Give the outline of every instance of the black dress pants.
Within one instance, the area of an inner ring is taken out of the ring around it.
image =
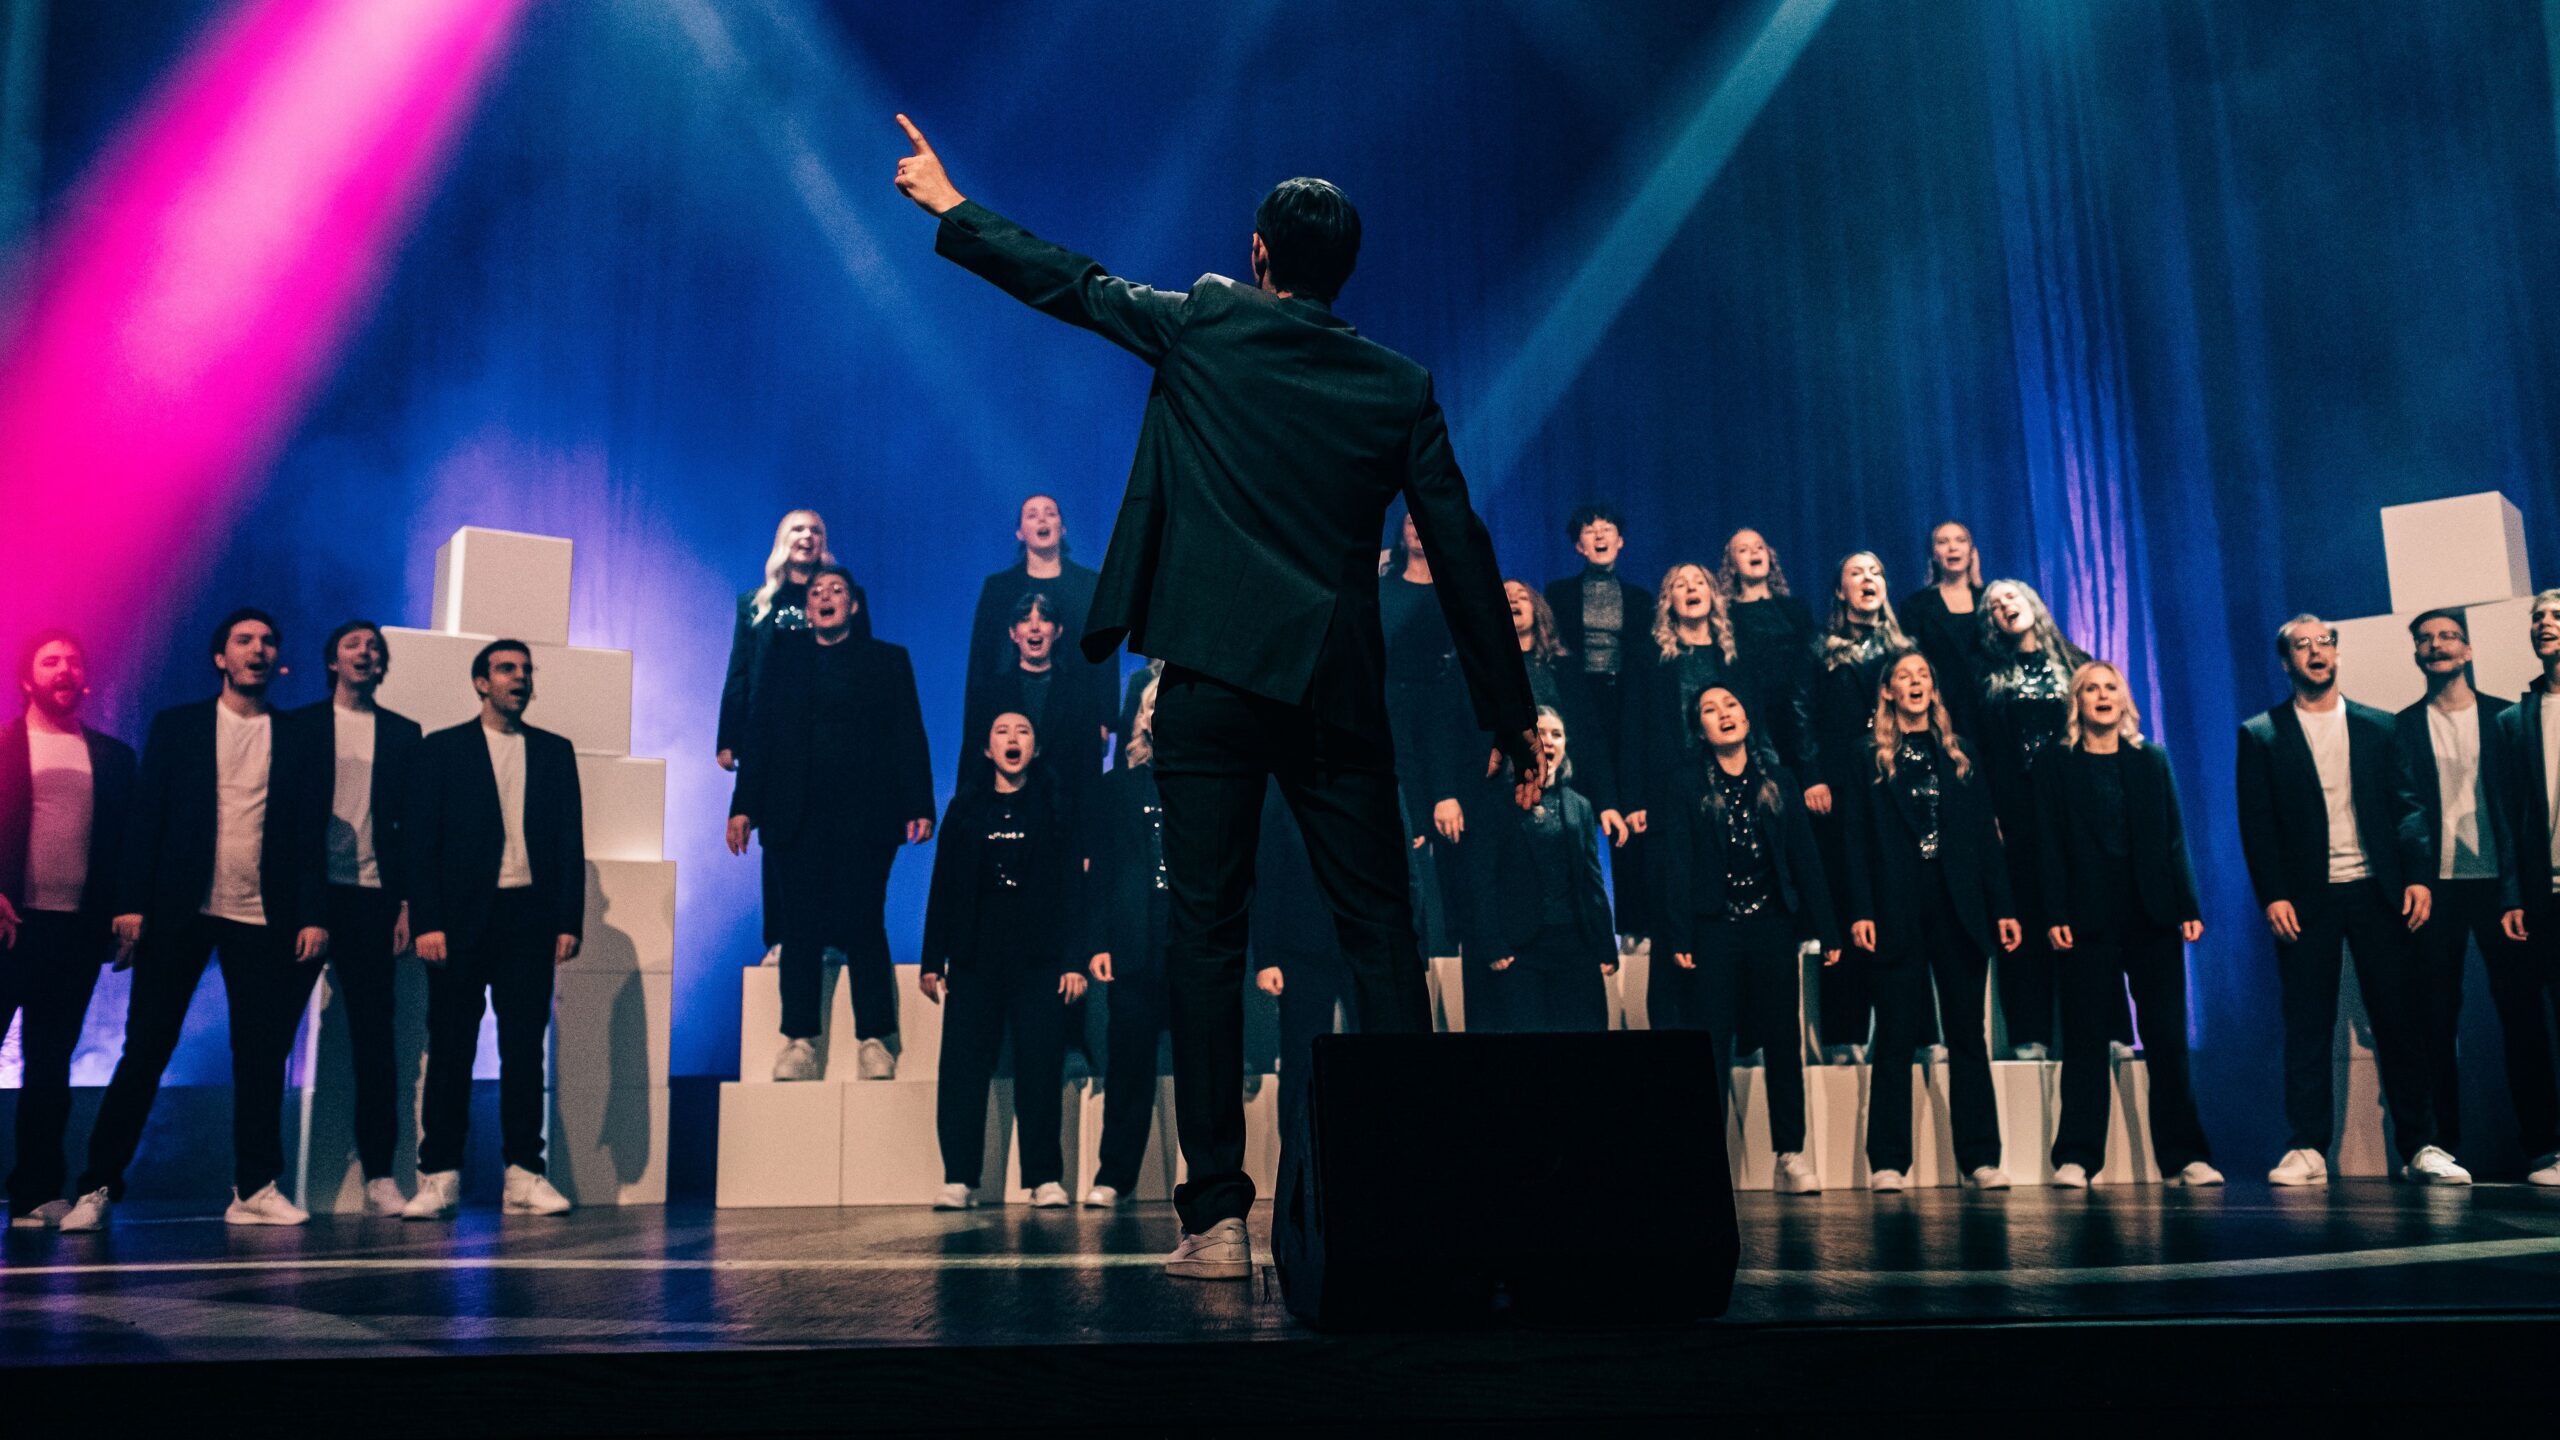
[[[1567,924],[1543,926],[1502,971],[1490,970],[1490,962],[1503,957],[1486,957],[1482,983],[1487,994],[1497,999],[1495,1025],[1477,1026],[1472,1003],[1469,1010],[1470,1028],[1525,1033],[1599,1032],[1609,1028],[1606,983],[1598,959],[1575,926]]]
[[[64,1138],[71,1105],[70,1069],[110,939],[103,916],[27,910],[13,947],[0,951],[0,1034],[5,1034],[13,1016],[21,1017],[22,1079],[16,1106],[16,1158],[8,1179],[8,1208],[12,1218],[63,1197],[65,1177]]]
[[[484,1005],[495,1010],[500,1067],[500,1115],[504,1163],[539,1174],[545,1171],[544,1136],[547,1039],[552,1015],[556,929],[542,913],[532,888],[497,890],[486,928],[477,936],[448,935],[449,960],[428,967],[428,1054],[418,1159],[420,1173],[459,1171],[467,1143],[471,1088]]]
[[[1824,1047],[1869,1044],[1876,1000],[1875,956],[1852,945],[1844,948],[1837,962],[1822,967],[1818,983],[1817,1037]],[[1809,816],[1826,875],[1831,876],[1840,934],[1846,935],[1851,917],[1847,915],[1847,858],[1843,812],[1847,797],[1836,793],[1831,813]]]
[[[2004,847],[2004,860],[2019,907],[2024,935],[2018,949],[2000,954],[1994,961],[1998,994],[2008,1042],[2014,1048],[2034,1044],[2051,1046],[2055,1039],[2058,974],[2062,958],[2049,945],[2044,907],[2038,902],[2041,880],[2037,873],[2038,857],[2030,831],[2012,827],[2008,832],[2019,837]],[[2097,1046],[2101,1057],[2108,1055],[2107,1035],[2101,1035]]]
[[[297,964],[292,953],[293,936],[276,928],[194,915],[149,917],[134,965],[122,1054],[100,1105],[79,1190],[107,1189],[114,1199],[124,1195],[125,1178],[165,1071],[182,1035],[186,1015],[207,963],[217,954],[227,1003],[232,1060],[234,1184],[241,1196],[252,1194],[283,1175],[281,1116],[285,1066],[302,1004],[317,976],[317,966]]]
[[[2554,1066],[2549,1027],[2560,1015],[2560,905],[2555,905],[2528,926],[2528,940],[2521,945],[2508,942],[2486,953],[2490,990],[2501,1024],[2506,1073],[2519,1127],[2520,1147],[2528,1159],[2543,1159],[2560,1150],[2560,1103],[2555,1103]]]
[[[2458,1153],[2462,1138],[2458,1043],[2467,949],[2476,941],[2505,1039],[2507,1077],[2517,1116],[2521,1148],[2529,1158],[2560,1148],[2560,1115],[2555,1115],[2550,1053],[2539,994],[2529,983],[2518,984],[2526,968],[2502,931],[2497,879],[2440,880],[2433,884],[2431,918],[2413,940],[2416,973],[2412,978],[2438,1144]]]
[[[401,903],[380,889],[331,884],[327,897],[327,926],[331,939],[328,961],[346,1006],[353,1077],[353,1131],[361,1167],[367,1180],[389,1177],[393,1173],[400,1103],[395,1048],[396,955],[391,944]]]
[[[2326,886],[2322,893],[2296,903],[2301,937],[2277,948],[2285,1029],[2284,1062],[2288,1148],[2326,1152],[2334,1138],[2333,1098],[2334,1036],[2341,982],[2341,948],[2352,961],[2373,1035],[2383,1096],[2398,1153],[2405,1160],[2435,1140],[2420,1007],[2412,981],[2412,941],[2400,912],[2401,900],[2366,880]]]
[[[1244,1167],[1243,998],[1249,918],[1266,785],[1274,777],[1303,834],[1314,877],[1331,910],[1364,1030],[1413,1034],[1429,1027],[1428,988],[1416,942],[1392,749],[1383,721],[1372,736],[1326,724],[1309,708],[1254,696],[1181,667],[1167,666],[1160,683],[1154,740],[1170,907],[1168,962],[1178,1125],[1190,1177],[1175,1197],[1186,1232],[1248,1214],[1256,1193]]]
[[[2149,1089],[2148,1113],[2153,1156],[2165,1177],[2211,1157],[2194,1099],[2186,1048],[2188,1006],[2183,943],[2176,927],[2140,922],[2128,925],[2074,927],[2074,950],[2059,955],[2063,1053],[2060,1083],[2061,1113],[2051,1160],[2057,1167],[2075,1162],[2094,1175],[2102,1168],[2110,1118],[2113,1063],[2108,1043],[2129,986],[2140,1021]],[[2117,914],[2133,914],[2137,903],[2127,885],[2119,898]]]
[[[1160,946],[1151,954],[1114,954],[1113,981],[1100,989],[1106,1010],[1103,1123],[1096,1183],[1126,1194],[1135,1188],[1155,1116],[1160,1036],[1165,1032],[1168,1012],[1167,983]]]
[[[1988,987],[1988,958],[1977,951],[1961,925],[1941,872],[1927,881],[1916,933],[1880,936],[1889,958],[1876,967],[1876,1028],[1871,1067],[1867,1151],[1871,1170],[1909,1171],[1912,1161],[1911,1109],[1912,1055],[1943,1022],[1943,1042],[1948,1049],[1954,1150],[1958,1169],[1964,1173],[2001,1163],[2002,1144],[1987,1048],[1983,1009]]]
[[[1773,1149],[1779,1155],[1803,1151],[1805,1140],[1805,1087],[1799,1025],[1800,949],[1793,918],[1780,910],[1768,909],[1744,917],[1699,916],[1693,927],[1696,969],[1681,969],[1668,950],[1657,951],[1653,1028],[1704,1031],[1715,1041],[1718,1079],[1731,1106],[1732,1051],[1745,1027],[1760,1037]]]
[[[946,1182],[977,1188],[982,1184],[989,1094],[1008,1030],[1012,1036],[1015,1113],[1021,1182],[1027,1189],[1065,1180],[1061,1135],[1064,1043],[1067,1018],[1055,966],[998,961],[949,976],[938,1076],[937,1131]]]
[[[855,1039],[888,1039],[898,1032],[896,977],[885,926],[886,890],[899,847],[896,842],[850,841],[823,836],[765,848],[765,900],[771,929],[780,942],[781,1033],[787,1038],[816,1039],[824,1030],[824,951],[832,946],[845,956],[844,977],[852,1004]]]

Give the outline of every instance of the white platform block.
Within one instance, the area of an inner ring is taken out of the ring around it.
[[[1732,1096],[1726,1112],[1726,1141],[1729,1171],[1734,1189],[1744,1191],[1771,1191],[1774,1187],[1775,1160],[1770,1125],[1769,1098],[1765,1072],[1761,1067],[1751,1066],[1732,1069]]]
[[[549,1173],[565,1194],[582,1205],[656,1205],[666,1201],[669,1092],[664,1086],[624,1086],[601,1090],[562,1089],[551,1096],[547,1159]]]
[[[662,861],[665,829],[665,763],[663,759],[581,754],[578,763],[587,857],[592,861]]]
[[[1463,960],[1459,957],[1431,957],[1428,961],[1428,972],[1433,1008],[1435,1030],[1442,1032],[1464,1032],[1465,1009]]]
[[[935,1124],[939,1082],[921,1081],[910,1084],[837,1084],[843,1098],[841,1203],[847,1205],[925,1205],[944,1181]],[[974,1193],[978,1204],[1028,1203],[1029,1191],[1022,1185],[1015,1136],[1014,1082],[998,1078],[990,1088],[980,1188]],[[1079,1175],[1084,1134],[1081,1084],[1062,1086],[1061,1143],[1067,1179]]]
[[[1612,1008],[1609,1023],[1613,1029],[1645,1029],[1650,1027],[1648,1004],[1649,975],[1653,957],[1651,940],[1646,940],[1637,944],[1632,950],[1622,951],[1611,997]]]
[[[740,1083],[770,1084],[771,1065],[782,1044],[779,966],[747,966],[741,973]],[[915,992],[916,967],[900,966],[896,969],[899,1024],[897,1083],[932,1081],[938,1073],[943,1008]],[[816,1045],[830,1081],[853,1081],[856,1046],[848,1042],[839,1049],[835,1037],[852,1037],[855,1028],[849,989],[843,982],[841,964],[827,966],[823,1030]]]
[[[822,1083],[748,1085],[730,1082],[722,1084],[716,1205],[723,1208],[839,1205],[842,1193],[844,1132],[842,1085]]]
[[[633,1086],[662,1087],[669,1085],[672,974],[665,971],[586,971],[574,962],[555,973],[552,1081],[554,1088],[592,1091]]]
[[[564,646],[568,643],[573,545],[568,539],[469,526],[457,530],[436,552],[432,627],[450,634],[509,635],[533,644]]]
[[[589,860],[587,908],[580,954],[562,974],[635,971],[667,974],[674,968],[676,865],[668,861]]]
[[[1139,1167],[1136,1187],[1122,1196],[1124,1200],[1169,1200],[1180,1177],[1179,1150],[1171,1076],[1158,1079],[1146,1149]],[[1075,1168],[1074,1193],[1079,1200],[1097,1181],[1104,1124],[1105,1089],[1098,1084],[1083,1089],[1081,1131],[1084,1141],[1080,1162]]]
[[[2388,507],[2380,510],[2393,610],[2407,615],[2434,608],[2529,596],[2532,588],[2520,511],[2500,493],[2486,492]]]
[[[535,696],[525,716],[528,723],[566,736],[580,753],[621,756],[630,750],[632,702],[631,655],[626,651],[529,643],[535,667]],[[471,662],[493,636],[482,634],[456,634],[392,626],[383,630],[394,661],[377,694],[378,703],[408,715],[430,732],[465,722],[478,714],[479,701],[470,676]]]

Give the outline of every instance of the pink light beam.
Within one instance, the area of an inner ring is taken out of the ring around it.
[[[90,169],[39,251],[23,309],[0,328],[9,339],[0,359],[0,612],[11,624],[66,623],[92,629],[130,599],[138,567],[169,561],[186,541],[220,523],[234,490],[268,462],[321,382],[523,6],[523,0],[246,0],[216,23]]]

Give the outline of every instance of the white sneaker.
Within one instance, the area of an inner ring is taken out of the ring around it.
[[[1819,1194],[1822,1187],[1817,1171],[1808,1156],[1800,1152],[1787,1152],[1777,1156],[1773,1177],[1775,1191],[1785,1194]]]
[[[2268,1175],[2269,1183],[2280,1186],[2299,1186],[2320,1185],[2328,1183],[2328,1173],[2324,1158],[2319,1151],[2297,1148],[2286,1153]]]
[[[2528,1184],[2541,1187],[2560,1187],[2560,1151],[2536,1157],[2526,1179]]]
[[[1032,1208],[1052,1209],[1070,1207],[1073,1202],[1064,1186],[1057,1182],[1047,1182],[1033,1190],[1030,1202]]]
[[[426,1221],[450,1219],[458,1210],[460,1183],[460,1174],[456,1171],[420,1172],[416,1192],[400,1212],[405,1220]]]
[[[1887,1169],[1872,1172],[1868,1184],[1870,1192],[1902,1192],[1906,1187],[1906,1180],[1902,1171]]]
[[[1966,1176],[1964,1184],[1968,1188],[1982,1190],[2006,1190],[2011,1188],[2011,1178],[1998,1166],[1986,1165],[1977,1167]]]
[[[242,1198],[236,1189],[223,1217],[226,1224],[236,1226],[298,1226],[309,1222],[309,1213],[282,1195],[274,1182],[270,1182],[250,1195]]]
[[[105,1228],[112,1211],[114,1202],[108,1189],[100,1188],[81,1195],[60,1221],[57,1228],[64,1233],[95,1232]]]
[[[558,1215],[568,1213],[573,1207],[572,1202],[555,1187],[544,1174],[510,1164],[505,1172],[502,1209],[507,1214]]]
[[[2188,1163],[2180,1172],[2167,1178],[2165,1183],[2171,1186],[2199,1188],[2225,1185],[2225,1177],[2218,1169],[2207,1162],[2199,1160]]]
[[[1107,1185],[1096,1185],[1090,1189],[1084,1198],[1083,1204],[1086,1208],[1105,1209],[1117,1208],[1120,1198],[1119,1190]]]
[[[38,1205],[25,1214],[12,1217],[9,1227],[23,1229],[57,1229],[73,1207],[67,1200],[55,1199]]]
[[[2056,1166],[2052,1181],[2053,1187],[2079,1190],[2089,1189],[2090,1177],[2084,1165],[2074,1162]]]
[[[364,1214],[377,1218],[400,1218],[405,1210],[407,1198],[401,1193],[397,1181],[389,1177],[381,1177],[367,1181],[364,1190]]]
[[[2040,1042],[2018,1045],[2013,1048],[2013,1055],[2016,1060],[2024,1062],[2043,1062],[2050,1059],[2049,1047]]]
[[[2110,1056],[2115,1061],[2121,1062],[2140,1058],[2141,1052],[2137,1046],[2124,1041],[2110,1041]]]
[[[895,1079],[897,1059],[884,1042],[876,1038],[867,1038],[860,1042],[857,1063],[859,1079],[866,1081],[883,1081]]]
[[[1175,1277],[1197,1279],[1249,1279],[1252,1267],[1249,1236],[1242,1220],[1228,1219],[1214,1223],[1208,1231],[1198,1234],[1185,1233],[1166,1261],[1166,1272]]]
[[[772,1079],[777,1082],[815,1081],[822,1078],[823,1071],[813,1044],[808,1038],[788,1038],[779,1052],[773,1066]]]
[[[2453,1156],[2438,1146],[2427,1145],[2413,1156],[2402,1169],[2402,1178],[2410,1182],[2437,1185],[2461,1186],[2473,1183],[2470,1173],[2456,1162]]]
[[[957,1183],[947,1183],[938,1188],[931,1207],[938,1211],[959,1211],[971,1209],[974,1203],[970,1187]]]

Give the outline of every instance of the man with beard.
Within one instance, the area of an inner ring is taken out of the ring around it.
[[[2380,1077],[2405,1178],[2425,1184],[2468,1184],[2470,1175],[2437,1143],[2414,998],[2410,934],[2425,926],[2431,906],[2429,847],[2389,715],[2339,695],[2337,632],[2320,618],[2304,613],[2279,628],[2276,646],[2292,695],[2241,727],[2237,763],[2238,804],[2246,867],[2276,944],[2283,998],[2285,1103],[2291,1139],[2269,1182],[2289,1186],[2326,1184],[2325,1152],[2333,1137],[2333,1032],[2336,1021],[2342,944],[2353,963],[2375,1041]]]
[[[72,1207],[64,1197],[63,1137],[71,1102],[70,1067],[110,938],[111,894],[135,777],[136,759],[128,745],[84,725],[78,715],[87,695],[85,652],[78,638],[63,630],[40,632],[23,653],[17,675],[27,701],[24,716],[0,729],[0,1035],[20,1015],[23,1069],[16,1114],[16,1163],[7,1180],[10,1224],[24,1229],[57,1226]]]

